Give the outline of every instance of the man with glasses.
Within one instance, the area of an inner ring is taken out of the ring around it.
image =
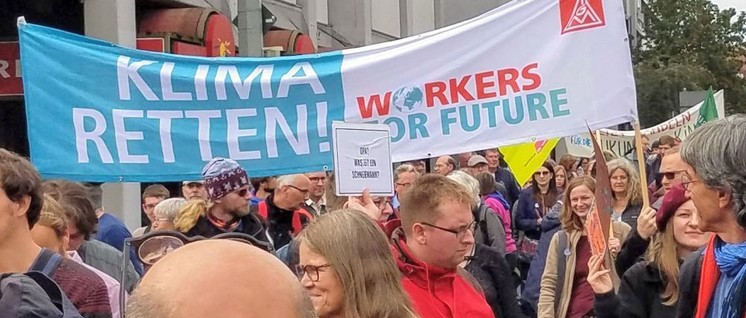
[[[308,212],[313,213],[316,217],[327,212],[325,194],[327,178],[325,172],[321,171],[320,172],[306,173],[306,177],[310,180],[312,186],[309,192],[304,206]]]
[[[132,237],[138,237],[151,231],[152,224],[155,220],[154,210],[156,205],[162,201],[169,198],[170,194],[167,188],[160,184],[154,184],[145,188],[142,195],[142,209],[149,221],[150,225],[141,227],[132,232]]]
[[[219,234],[231,232],[237,232],[250,235],[261,241],[267,241],[261,221],[254,214],[250,213],[249,202],[251,195],[249,177],[243,168],[234,160],[219,157],[213,159],[203,168],[202,175],[204,179],[204,186],[209,199],[209,204],[201,200],[192,200],[181,210],[182,214],[176,219],[176,227],[184,232],[189,236],[197,236],[212,237]]]
[[[291,242],[292,238],[299,234],[305,225],[314,217],[302,207],[312,188],[311,180],[305,175],[301,174],[295,174],[293,175],[286,175],[278,177],[276,190],[268,198],[251,209],[260,215],[264,219],[267,229],[267,236],[275,249],[279,249]]]
[[[686,166],[686,171],[682,177],[682,184],[686,190],[686,194],[693,202],[697,211],[698,226],[701,231],[714,233],[703,252],[696,252],[682,265],[679,278],[680,296],[678,303],[677,317],[746,317],[746,240],[746,159],[746,116],[739,114],[704,124],[692,133],[681,145],[680,155]]]
[[[494,317],[492,312],[473,277],[459,267],[475,243],[474,238],[475,222],[472,212],[473,196],[459,184],[443,176],[432,174],[420,177],[414,185],[402,199],[400,214],[401,220],[395,220],[386,224],[394,248],[397,264],[402,274],[402,283],[421,317]]]
[[[394,169],[394,184],[395,194],[392,200],[392,206],[394,210],[394,217],[398,217],[398,211],[400,204],[400,198],[404,195],[410,190],[413,185],[415,181],[420,175],[417,171],[415,167],[409,164],[403,164]]]

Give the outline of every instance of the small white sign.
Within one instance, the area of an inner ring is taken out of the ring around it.
[[[372,196],[390,196],[394,194],[390,134],[390,129],[388,125],[382,124],[357,124],[337,122],[333,122],[332,126],[333,134],[333,143],[334,167],[337,196],[360,196],[366,187]]]

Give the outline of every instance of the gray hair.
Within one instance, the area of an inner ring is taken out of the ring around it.
[[[276,188],[279,188],[283,186],[292,185],[298,176],[302,176],[299,174],[291,174],[289,175],[282,175],[277,178],[277,184]]]
[[[682,144],[680,152],[682,160],[692,167],[706,185],[712,188],[731,192],[732,198],[733,210],[740,226],[746,227],[746,116],[739,114],[707,123],[695,130]]]
[[[399,166],[394,170],[394,182],[398,181],[399,178],[401,174],[406,173],[413,173],[417,174],[417,172],[414,166],[410,164],[403,164]]]
[[[468,192],[472,194],[474,201],[476,205],[474,206],[479,206],[481,201],[480,194],[480,185],[479,181],[467,173],[462,171],[456,170],[451,173],[446,177],[452,180],[464,187]]]
[[[187,204],[187,200],[178,196],[177,198],[170,198],[162,201],[156,205],[153,212],[156,218],[163,219],[167,219],[172,221],[179,215],[181,208]]]

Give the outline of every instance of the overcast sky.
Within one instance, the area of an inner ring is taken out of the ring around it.
[[[719,6],[721,10],[727,8],[734,8],[738,11],[746,11],[746,0],[711,0],[711,1]]]

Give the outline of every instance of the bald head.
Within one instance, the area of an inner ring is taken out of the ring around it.
[[[298,280],[283,263],[274,256],[260,249],[241,242],[217,239],[200,241],[186,245],[169,254],[155,264],[144,277],[127,305],[127,316],[133,318],[158,317],[169,318],[192,317],[315,317],[314,311]]]
[[[450,156],[442,156],[437,159],[435,166],[435,172],[445,176],[449,174],[457,168],[457,162]]]

